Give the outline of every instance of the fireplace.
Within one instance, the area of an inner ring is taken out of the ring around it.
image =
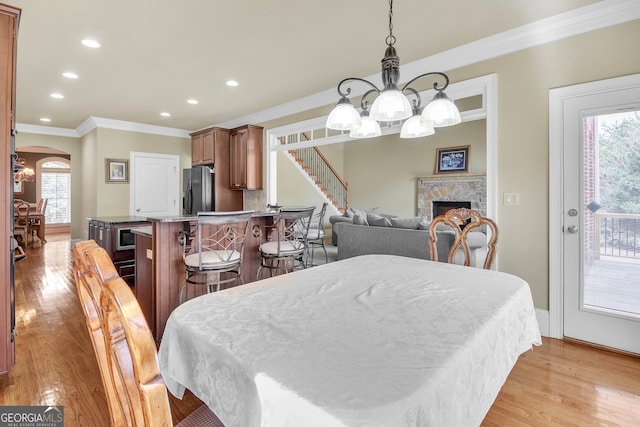
[[[432,201],[432,218],[434,218],[445,213],[449,210],[455,208],[464,208],[471,209],[471,201]]]
[[[418,215],[427,217],[430,221],[434,215],[438,215],[434,206],[438,203],[454,203],[451,205],[445,205],[446,209],[437,212],[441,213],[453,207],[466,207],[478,211],[481,215],[486,216],[487,202],[486,175],[441,176],[437,176],[418,177],[417,182],[417,207]]]

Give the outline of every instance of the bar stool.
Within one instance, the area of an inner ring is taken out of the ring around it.
[[[325,235],[324,222],[324,218],[328,204],[327,202],[324,202],[319,212],[312,217],[306,238],[306,245],[308,253],[307,256],[307,267],[314,266],[313,261],[315,249],[319,247],[324,251],[325,259],[325,264],[328,263],[328,254],[324,242]]]
[[[206,293],[220,290],[221,285],[237,280],[242,284],[244,283],[240,274],[240,268],[242,261],[244,243],[253,210],[247,211],[225,212],[197,212],[197,225],[194,233],[180,232],[180,240],[183,245],[183,259],[186,269],[186,278],[180,292],[180,304],[188,299],[188,285],[203,286]]]
[[[257,279],[260,279],[262,270],[266,268],[272,277],[274,270],[281,269],[286,273],[293,270],[297,267],[306,268],[303,258],[307,249],[306,240],[310,222],[315,206],[300,208],[281,208],[273,225],[266,227],[267,241],[259,246],[261,262],[257,272]]]

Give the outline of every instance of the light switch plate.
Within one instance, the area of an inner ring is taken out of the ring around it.
[[[503,196],[503,204],[506,206],[519,206],[520,202],[520,197],[519,193],[504,193]]]

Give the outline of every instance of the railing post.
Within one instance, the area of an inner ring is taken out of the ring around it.
[[[601,241],[600,237],[601,225],[600,226],[601,218],[601,214],[595,213],[595,218],[594,245],[594,259],[599,260],[600,258],[600,253],[601,249],[600,242]]]

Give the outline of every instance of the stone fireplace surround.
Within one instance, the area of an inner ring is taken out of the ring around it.
[[[433,201],[456,201],[471,202],[471,209],[477,210],[486,217],[487,203],[486,175],[467,175],[437,175],[421,177],[417,177],[417,200],[418,216],[424,216],[428,217],[429,221],[433,219],[432,204]]]

